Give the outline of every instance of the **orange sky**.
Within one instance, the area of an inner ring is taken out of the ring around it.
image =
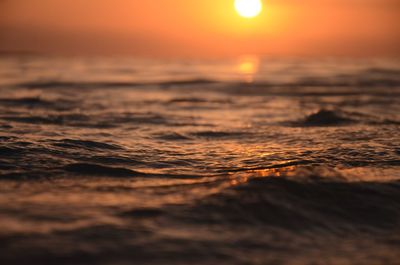
[[[400,0],[264,0],[265,8],[261,16],[250,20],[239,17],[233,7],[233,0],[58,0],[0,0],[0,50],[19,50],[66,54],[130,54],[138,56],[189,57],[215,57],[251,54],[289,56],[306,55],[337,56],[385,56],[400,55]]]

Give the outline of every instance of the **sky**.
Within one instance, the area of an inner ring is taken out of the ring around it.
[[[53,54],[128,55],[148,57],[219,57],[247,55],[306,56],[400,56],[400,0],[264,0],[264,9],[260,16],[250,19],[240,17],[235,10],[233,0],[66,0],[0,0],[0,51],[28,51]]]

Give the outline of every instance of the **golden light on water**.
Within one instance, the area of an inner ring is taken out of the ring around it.
[[[246,18],[252,18],[257,16],[262,12],[263,6],[261,0],[235,0],[235,8],[239,15]]]
[[[244,56],[239,59],[238,67],[237,69],[240,75],[243,76],[245,82],[250,83],[254,81],[255,74],[258,72],[260,63],[259,58],[255,56]]]

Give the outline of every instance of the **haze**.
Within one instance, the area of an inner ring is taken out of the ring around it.
[[[94,54],[107,55],[124,54],[149,57],[209,57],[236,56],[246,54],[290,56],[398,56],[400,52],[400,23],[398,13],[400,9],[400,0],[305,0],[301,1],[289,0],[264,1],[265,9],[261,16],[250,20],[239,17],[233,7],[233,0],[159,0],[155,1],[123,0],[0,0],[0,51],[29,51],[56,54]]]

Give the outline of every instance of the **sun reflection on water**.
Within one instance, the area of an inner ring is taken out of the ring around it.
[[[288,177],[292,176],[294,172],[298,170],[298,166],[288,166],[280,168],[262,169],[255,169],[240,173],[233,173],[229,176],[230,182],[230,186],[237,186],[246,183],[252,179],[259,178]]]
[[[239,74],[241,75],[243,79],[246,83],[250,83],[254,82],[255,75],[259,70],[260,63],[260,59],[258,57],[254,56],[244,56],[240,58],[239,57],[238,65],[237,69]]]

